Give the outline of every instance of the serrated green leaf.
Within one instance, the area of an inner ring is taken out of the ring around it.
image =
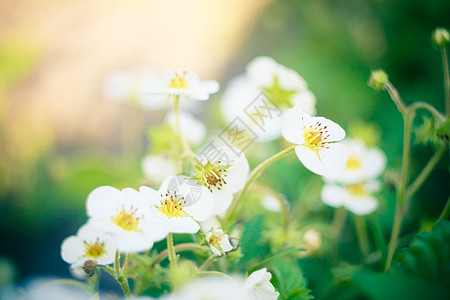
[[[280,295],[279,299],[292,300],[308,300],[314,298],[310,295],[310,291],[307,287],[307,283],[301,271],[299,266],[297,264],[285,259],[278,258],[272,261],[272,268],[275,278],[273,278],[273,283],[277,291],[279,291]]]
[[[429,282],[438,284],[450,290],[448,284],[450,281],[450,221],[441,221],[434,225],[431,232],[423,232],[418,234],[411,242],[409,246],[398,251],[394,258],[392,266],[392,272],[417,277]]]

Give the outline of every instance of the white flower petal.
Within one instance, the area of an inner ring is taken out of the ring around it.
[[[153,217],[148,217],[141,222],[140,227],[140,228],[148,238],[154,241],[159,241],[165,238],[169,232],[169,228],[166,220],[165,219],[158,216],[151,216]]]
[[[212,214],[214,210],[214,202],[212,194],[206,187],[197,185],[197,186],[192,188],[190,193],[192,198],[195,202],[191,205],[186,204],[184,210],[197,221],[204,221],[209,218]],[[194,189],[197,191],[201,189],[201,191],[197,197],[195,196],[199,193],[195,192],[194,194]],[[188,197],[184,194],[186,199]]]
[[[331,185],[327,184],[322,188],[321,195],[322,201],[327,205],[333,207],[339,207],[344,205],[348,196],[348,194],[345,188],[335,185]]]
[[[384,170],[386,166],[386,160],[387,162],[386,156],[383,151],[382,151],[378,149],[374,148],[372,149],[368,149],[364,157],[364,163],[363,167],[365,175],[365,179],[371,179],[375,178],[381,174]]]
[[[278,63],[273,59],[269,57],[265,56],[261,56],[256,58],[249,63],[246,68],[246,73],[249,79],[255,84],[259,87],[268,87],[272,86],[274,78],[274,74],[275,76],[279,67]]]
[[[200,84],[202,89],[206,91],[209,94],[213,94],[217,92],[220,88],[220,85],[218,81],[214,80],[206,80],[208,81],[204,81]]]
[[[298,104],[296,106],[286,111],[283,116],[282,134],[285,139],[289,142],[300,145],[304,143],[305,139],[303,135],[304,131],[304,127],[313,124],[312,118],[305,112],[302,109]]]
[[[308,114],[312,116],[316,115],[316,98],[314,94],[309,90],[304,90],[293,95],[291,100],[293,105],[298,105]]]
[[[80,259],[84,254],[85,249],[84,242],[78,237],[74,236],[70,236],[64,240],[61,246],[61,256],[63,260],[70,264],[74,263]]]
[[[346,133],[342,127],[336,123],[330,120],[323,117],[314,117],[312,118],[315,124],[316,123],[320,123],[322,124],[322,128],[327,125],[327,129],[329,136],[326,140],[327,141],[339,141],[345,138]]]
[[[94,217],[105,217],[113,215],[116,211],[116,207],[120,204],[121,194],[119,190],[113,187],[109,186],[102,186],[93,190],[89,195],[87,201],[87,212],[89,216]]]
[[[170,218],[168,222],[169,228],[169,232],[178,233],[197,233],[200,228],[199,224],[193,219],[189,217],[182,217],[180,218]]]
[[[214,190],[212,194],[214,202],[214,208],[213,213],[214,215],[218,215],[226,211],[230,205],[233,199],[233,194],[227,191],[219,190]]]
[[[310,171],[319,175],[323,175],[325,172],[325,168],[317,152],[309,150],[307,147],[301,146],[296,146],[295,149],[296,154],[299,159],[304,166]]]
[[[319,155],[323,165],[323,175],[331,178],[335,178],[343,173],[345,169],[348,158],[348,149],[343,145],[338,143],[334,143],[328,146],[330,148],[319,151]]]
[[[210,245],[210,249],[212,250],[213,254],[218,255],[216,256],[221,256],[222,254],[219,249],[218,249],[212,245]]]
[[[233,248],[229,240],[229,236],[226,234],[225,234],[222,239],[220,243],[220,245],[222,249],[224,252],[228,252],[232,250]]]
[[[130,253],[135,252],[141,252],[150,249],[153,245],[153,241],[143,234],[143,233],[132,231],[130,232],[124,233],[117,236],[117,249],[122,252]]]
[[[366,215],[371,213],[376,210],[378,206],[378,202],[376,198],[368,195],[367,196],[353,197],[345,202],[345,207],[350,211],[356,215]]]
[[[141,186],[139,189],[139,196],[142,200],[143,201],[147,201],[149,205],[159,205],[161,200],[160,192],[157,191],[149,187],[145,186]]]

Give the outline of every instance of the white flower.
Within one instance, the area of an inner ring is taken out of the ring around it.
[[[266,56],[261,56],[256,58],[247,65],[246,73],[250,81],[260,89],[264,90],[268,95],[276,104],[285,108],[289,108],[295,105],[299,105],[306,112],[311,115],[315,115],[315,98],[311,91],[307,87],[305,80],[295,71],[277,63],[274,59]]]
[[[164,94],[185,96],[193,100],[208,100],[210,95],[217,92],[219,89],[219,82],[212,80],[202,82],[194,72],[178,69],[167,73],[159,84],[156,84],[152,87],[145,90],[146,93],[151,94]]]
[[[186,139],[189,142],[193,144],[198,144],[205,138],[206,132],[206,128],[204,124],[196,118],[195,118],[190,114],[186,112],[181,111],[179,115],[180,129],[181,127],[182,134]],[[167,114],[166,118],[171,126],[174,132],[177,132],[175,119],[175,115],[172,111]],[[176,173],[171,173],[174,174]]]
[[[232,79],[228,84],[223,95],[221,103],[221,110],[225,119],[236,126],[242,127],[238,129],[248,131],[248,126],[257,138],[257,142],[267,142],[279,138],[282,125],[281,111],[288,109],[295,105],[299,105],[303,110],[310,114],[315,114],[315,106],[316,100],[314,94],[309,90],[303,78],[294,71],[279,64],[269,57],[257,57],[247,65],[246,74],[242,74]],[[267,104],[265,106],[259,99],[264,99],[266,95],[272,103],[269,111],[264,108]],[[234,122],[238,116],[246,126],[240,126],[239,122]],[[273,105],[277,107],[279,111],[275,111]],[[265,96],[260,96],[263,91]]]
[[[261,300],[275,300],[278,298],[279,294],[275,289],[271,283],[270,280],[272,276],[271,273],[267,272],[266,268],[258,270],[249,275],[245,282],[245,288],[250,291],[254,295],[254,299]]]
[[[335,181],[344,184],[349,184],[373,179],[377,177],[382,173],[386,166],[386,156],[379,148],[367,148],[363,141],[355,139],[347,139],[342,142],[349,150],[349,157],[347,161],[345,170],[337,177],[332,179]]]
[[[165,238],[168,232],[167,227],[163,226],[153,218],[148,201],[142,194],[135,190],[130,188],[126,188],[121,191],[113,187],[107,186],[97,187],[88,197],[87,204],[87,211],[90,218],[89,223],[92,227],[107,231],[116,235],[118,250],[124,252],[140,252],[151,248],[154,242]]]
[[[316,174],[330,177],[334,177],[340,174],[344,169],[347,161],[348,155],[346,147],[340,144],[335,142],[341,140],[345,137],[345,131],[337,124],[332,121],[322,117],[312,117],[302,110],[298,105],[285,112],[284,116],[282,132],[283,137],[288,141],[296,145],[295,151],[299,159],[305,167]]]
[[[199,184],[208,188],[212,193],[215,205],[214,213],[215,215],[223,213],[230,205],[233,199],[233,194],[241,190],[244,186],[246,182],[249,170],[249,165],[244,153],[238,149],[229,147],[220,147],[210,152],[205,157],[201,157],[202,163],[205,165],[197,167],[198,173],[190,178],[197,180]]]
[[[240,278],[233,278],[233,280],[221,277],[212,276],[198,279],[195,280],[182,287],[179,291],[163,299],[180,300],[207,300],[211,299],[218,300],[256,300],[244,286],[244,281]]]
[[[333,207],[338,207],[342,206],[356,215],[366,215],[371,213],[377,209],[378,205],[378,201],[372,194],[380,189],[379,183],[375,181],[365,182],[354,183],[347,186],[341,186],[333,184],[326,184],[323,188],[321,192],[322,201],[326,204]]]
[[[115,238],[110,234],[97,230],[86,224],[79,228],[76,236],[68,236],[63,242],[61,246],[61,253],[62,259],[68,263],[72,264],[71,268],[74,268],[82,266],[86,260],[94,260],[99,264],[106,265],[114,262],[116,249]]]
[[[179,168],[175,162],[164,155],[147,155],[142,161],[142,169],[144,174],[146,178],[153,182],[157,183],[161,183],[164,179],[172,174],[176,174]]]
[[[206,232],[205,238],[208,243],[209,244],[212,251],[215,255],[221,256],[222,254],[223,253],[231,251],[233,248],[229,240],[229,236],[222,231],[222,229],[214,229],[207,233]]]
[[[273,196],[271,195],[266,195],[262,197],[261,202],[262,205],[265,209],[276,212],[280,212],[281,209],[279,201]]]
[[[6,299],[15,299],[38,300],[54,300],[58,299],[71,300],[88,300],[92,299],[92,295],[91,295],[85,290],[79,287],[73,285],[57,283],[58,278],[39,278],[33,280],[27,284],[26,288],[19,293],[21,294],[16,297],[12,295],[12,297]],[[102,296],[101,299],[105,299]]]
[[[162,183],[158,192],[148,187],[140,187],[140,193],[150,202],[152,213],[155,217],[158,223],[168,227],[169,232],[178,233],[196,233],[200,228],[198,222],[204,221],[212,215],[214,205],[211,192],[205,187],[197,185],[195,181],[187,180],[185,176],[169,176]]]

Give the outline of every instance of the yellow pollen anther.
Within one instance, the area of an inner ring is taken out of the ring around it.
[[[188,87],[188,85],[184,77],[180,77],[177,73],[175,76],[170,82],[168,86],[168,88],[185,89],[189,88]]]
[[[348,159],[347,161],[346,168],[349,169],[359,169],[361,166],[361,162],[359,158],[353,154],[351,154]]]
[[[221,239],[218,237],[214,235],[211,235],[211,236],[208,241],[208,243],[217,248],[218,247],[220,247],[220,243]]]
[[[96,243],[91,244],[85,243],[85,254],[87,257],[91,257],[96,258],[100,257],[106,253],[106,251],[103,243],[101,243],[98,241],[94,242]]]
[[[304,131],[303,136],[305,139],[304,145],[313,151],[317,151],[323,148],[326,148],[329,143],[329,142],[326,141],[329,136],[327,129],[327,126],[321,127],[322,123],[317,123],[313,126],[312,124],[309,128],[304,128]]]
[[[184,206],[186,202],[183,197],[179,198],[179,200],[175,191],[172,196],[168,190],[166,195],[161,195],[162,201],[161,199],[161,204],[158,209],[160,210],[163,215],[165,215],[170,218],[174,218],[187,216],[187,215],[184,211]]]
[[[356,196],[360,196],[366,194],[366,191],[364,183],[356,183],[348,186],[348,190],[350,194]]]
[[[114,223],[123,229],[129,232],[132,231],[138,231],[139,218],[135,216],[135,211],[126,211],[123,207],[118,214],[111,218],[112,222]]]

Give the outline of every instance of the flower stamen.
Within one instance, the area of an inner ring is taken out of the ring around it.
[[[102,243],[97,240],[95,243],[90,244],[86,242],[85,243],[85,256],[89,257],[96,258],[103,256],[106,252],[106,250],[104,246],[104,243]]]
[[[162,214],[167,216],[169,218],[175,218],[187,216],[187,215],[184,211],[184,207],[186,203],[185,198],[183,197],[178,198],[178,196],[175,191],[171,194],[168,189],[166,195],[161,195],[162,200],[161,200],[160,204],[161,204],[158,209],[160,210]]]
[[[130,232],[133,231],[138,231],[138,227],[140,218],[136,216],[137,209],[133,210],[133,205],[130,210],[131,211],[126,211],[124,207],[122,206],[121,210],[113,217],[111,219],[114,223],[126,231]]]

